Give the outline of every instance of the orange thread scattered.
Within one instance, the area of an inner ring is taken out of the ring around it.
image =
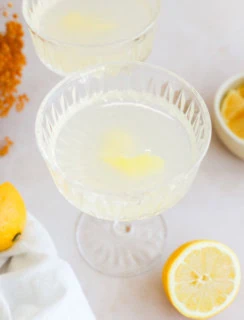
[[[0,144],[0,157],[4,156],[9,153],[9,150],[12,145],[13,145],[13,141],[11,141],[11,139],[9,137],[5,137],[3,143],[2,147]]]
[[[27,95],[25,94],[21,94],[23,95],[19,95],[17,99],[16,107],[16,111],[19,112],[20,112],[24,109],[25,103],[29,101],[29,99]]]
[[[15,20],[11,20],[6,22],[5,26],[6,28],[5,32],[0,33],[0,118],[7,117],[10,111],[14,107],[18,112],[22,111],[26,103],[29,99],[27,95],[18,93],[18,87],[21,83],[23,69],[26,64],[26,58],[23,52],[24,43],[23,41],[24,31],[21,23]],[[4,141],[4,146],[0,148],[0,156],[5,155],[13,143],[7,136]],[[0,11],[2,11],[2,16],[7,17],[8,13],[4,7]],[[11,1],[6,5],[10,8],[13,6]],[[18,18],[18,14],[13,14],[14,19]]]
[[[12,107],[18,102],[19,96],[17,90],[18,85],[21,84],[22,70],[26,62],[25,56],[22,52],[23,46],[23,30],[22,25],[18,22],[12,21],[6,23],[6,34],[0,34],[0,117],[4,117],[7,116]]]

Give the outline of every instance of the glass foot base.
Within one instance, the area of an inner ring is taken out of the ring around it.
[[[76,237],[80,254],[93,269],[107,275],[118,277],[125,277],[134,276],[149,270],[156,263],[161,260],[166,236],[166,226],[162,217],[158,216],[151,219],[133,222],[120,222],[116,223],[97,219],[82,213],[77,228]]]

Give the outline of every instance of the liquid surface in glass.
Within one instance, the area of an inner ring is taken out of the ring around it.
[[[92,44],[97,45],[105,44],[127,39],[138,35],[150,22],[152,18],[152,13],[148,1],[140,0],[125,0],[121,1],[109,0],[104,1],[98,0],[81,1],[79,0],[62,0],[60,1],[52,1],[50,5],[42,13],[39,22],[39,31],[42,35],[56,40],[61,42],[88,45]]]
[[[56,128],[54,134],[54,138],[50,147],[53,151],[53,156],[56,164],[59,168],[70,181],[76,181],[85,187],[95,191],[113,193],[122,193],[131,194],[148,190],[158,185],[165,187],[175,178],[190,167],[195,158],[195,143],[191,127],[182,114],[176,112],[176,108],[165,100],[159,108],[149,106],[150,96],[142,98],[144,102],[129,102],[127,93],[120,93],[120,102],[105,97],[97,98],[88,104],[81,104],[70,107],[70,111],[62,119]],[[134,94],[134,100],[142,101],[139,94],[137,100]]]

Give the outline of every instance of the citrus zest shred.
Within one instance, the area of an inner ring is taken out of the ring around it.
[[[4,118],[8,116],[10,111],[14,108],[18,112],[23,111],[25,104],[30,100],[26,94],[20,94],[18,91],[18,87],[21,83],[22,79],[22,73],[23,69],[26,64],[26,58],[23,52],[24,44],[23,38],[24,36],[23,26],[18,20],[18,15],[14,13],[10,19],[5,22],[5,31],[0,33],[0,118]],[[0,145],[0,156],[6,155],[13,143],[7,136],[4,140],[3,146]],[[8,2],[6,6],[0,7],[0,13],[4,18],[9,16],[8,10],[13,7],[12,2]]]
[[[10,149],[13,144],[13,142],[9,137],[5,137],[3,143],[2,147],[0,144],[0,157],[2,157],[8,154]]]

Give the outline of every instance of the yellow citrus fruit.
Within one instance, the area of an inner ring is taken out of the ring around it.
[[[14,186],[10,182],[6,182],[0,185],[0,252],[9,249],[18,239],[22,233],[25,227],[27,215],[26,212],[26,208],[23,200],[21,196]]]
[[[231,120],[235,117],[237,113],[243,110],[244,110],[244,99],[237,90],[230,90],[224,99],[222,105],[221,111],[222,115],[227,122]]]
[[[244,98],[244,84],[242,84],[238,89],[239,94]]]
[[[200,240],[190,242],[185,244],[176,250],[170,257],[166,263],[163,272],[162,279],[166,294],[173,305],[180,313],[189,318],[196,319],[207,319],[217,314],[227,307],[234,299],[239,289],[241,277],[240,265],[237,257],[231,249],[223,244],[215,241]]]
[[[228,122],[228,123],[229,128],[233,131],[232,132],[240,138],[244,139],[244,109],[240,111]]]

